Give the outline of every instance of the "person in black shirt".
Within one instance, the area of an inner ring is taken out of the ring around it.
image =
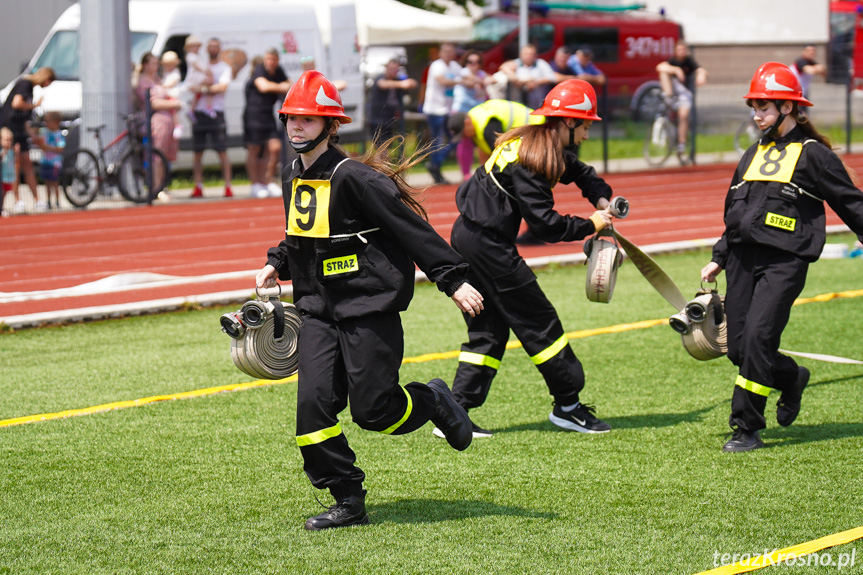
[[[294,302],[303,317],[298,340],[299,371],[298,376],[296,439],[304,460],[304,470],[316,489],[329,489],[337,504],[305,522],[305,529],[315,530],[369,523],[365,508],[364,476],[343,432],[337,415],[349,405],[355,426],[393,436],[415,431],[429,420],[444,430],[448,443],[457,450],[466,450],[472,439],[469,419],[442,379],[398,385],[405,340],[400,317],[412,299],[416,264],[465,313],[474,315],[482,311],[482,296],[464,279],[469,265],[433,230],[412,190],[403,181],[403,171],[422,160],[410,157],[396,166],[389,162],[388,149],[375,149],[363,162],[351,159],[333,143],[340,124],[349,123],[336,86],[320,73],[313,70],[304,72],[290,90],[279,113],[285,124],[288,140],[298,156],[284,172],[285,240],[267,252],[267,264],[256,274],[257,287],[274,287],[277,280],[292,281]]]
[[[20,171],[24,173],[24,178],[33,195],[37,208],[47,207],[47,203],[39,201],[38,196],[36,174],[29,156],[30,144],[29,139],[30,135],[29,128],[33,110],[41,105],[42,98],[34,101],[34,86],[44,88],[50,85],[55,79],[55,74],[52,68],[46,67],[40,69],[29,75],[21,77],[15,84],[0,109],[0,127],[6,127],[12,131],[15,145],[19,145],[19,153]],[[23,208],[19,199],[15,209],[19,211]]]
[[[707,70],[699,65],[689,53],[688,47],[684,40],[679,40],[675,46],[673,57],[660,63],[656,67],[663,93],[678,112],[678,156],[681,162],[685,164],[688,160],[685,156],[689,131],[689,122],[694,99],[693,91],[696,86],[702,86],[707,80]]]
[[[369,104],[367,118],[367,131],[376,146],[383,142],[404,131],[404,101],[407,91],[417,88],[417,81],[401,73],[401,64],[398,59],[394,58],[387,62],[384,73],[377,78],[369,92]]]
[[[818,132],[798,108],[812,105],[802,94],[802,88],[794,72],[779,62],[766,62],[756,72],[745,97],[764,136],[744,153],[735,171],[725,201],[725,231],[713,249],[712,260],[701,271],[702,281],[713,282],[724,268],[728,276],[725,306],[729,358],[739,369],[733,392],[729,422],[734,434],[722,447],[725,452],[750,451],[764,446],[758,431],[766,427],[764,412],[770,389],[781,390],[776,412],[777,422],[784,427],[794,422],[800,410],[802,395],[810,377],[810,371],[779,351],[780,339],[789,319],[791,308],[804,287],[809,264],[819,258],[825,242],[825,202],[863,240],[863,195],[857,186],[856,177],[833,151],[829,140]]]
[[[251,192],[254,197],[281,196],[281,186],[271,182],[282,150],[281,134],[276,121],[274,107],[291,86],[288,78],[279,64],[279,55],[277,49],[271,48],[264,55],[263,62],[255,67],[245,88],[246,104],[243,117],[244,131],[244,140],[247,150],[246,168],[252,184]]]

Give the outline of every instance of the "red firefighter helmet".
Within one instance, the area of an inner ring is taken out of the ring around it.
[[[594,89],[588,82],[577,79],[570,79],[562,82],[553,87],[544,100],[540,108],[533,111],[530,115],[568,117],[591,120],[602,120],[597,114],[597,99]]]
[[[352,120],[345,113],[338,90],[321,72],[314,70],[306,70],[300,77],[289,89],[279,114],[289,114],[332,117],[344,124],[350,123]]]
[[[784,100],[797,102],[803,106],[813,106],[803,95],[801,84],[796,74],[786,65],[776,62],[766,62],[759,67],[752,78],[749,91],[743,99],[770,100]]]

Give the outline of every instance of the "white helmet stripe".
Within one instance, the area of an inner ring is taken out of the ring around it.
[[[341,103],[327,96],[322,86],[320,86],[318,91],[316,95],[315,101],[318,105],[342,107]]]
[[[791,92],[795,91],[793,88],[783,85],[777,82],[775,78],[775,73],[765,77],[765,86],[766,90],[775,91],[787,91]]]
[[[564,107],[568,109],[583,111],[589,111],[593,109],[593,105],[588,96],[584,93],[584,101],[578,104],[573,104]]]

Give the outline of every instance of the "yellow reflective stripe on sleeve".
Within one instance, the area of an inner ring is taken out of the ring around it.
[[[339,422],[337,424],[329,428],[296,437],[297,445],[301,447],[322,443],[328,439],[339,436],[342,432]]]
[[[412,399],[409,392],[404,388],[402,388],[404,392],[407,397],[407,405],[405,413],[401,419],[393,425],[386,429],[381,431],[380,433],[385,434],[391,434],[401,426],[409,417],[412,412]]]
[[[476,353],[461,351],[458,357],[459,361],[476,365],[490,367],[493,369],[498,370],[502,361],[493,357]]]
[[[771,388],[762,385],[746,379],[739,375],[738,376],[735,385],[761,396],[767,396],[770,394]]]
[[[553,357],[568,345],[568,341],[566,333],[550,346],[544,350],[530,358],[535,365],[540,365]]]

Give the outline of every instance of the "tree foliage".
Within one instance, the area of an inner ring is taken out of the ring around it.
[[[408,5],[430,11],[441,13],[445,11],[446,6],[437,3],[433,0],[398,0],[401,2]],[[454,3],[464,8],[466,14],[468,13],[468,9],[471,4],[478,6],[484,6],[485,4],[484,0],[450,0]]]

